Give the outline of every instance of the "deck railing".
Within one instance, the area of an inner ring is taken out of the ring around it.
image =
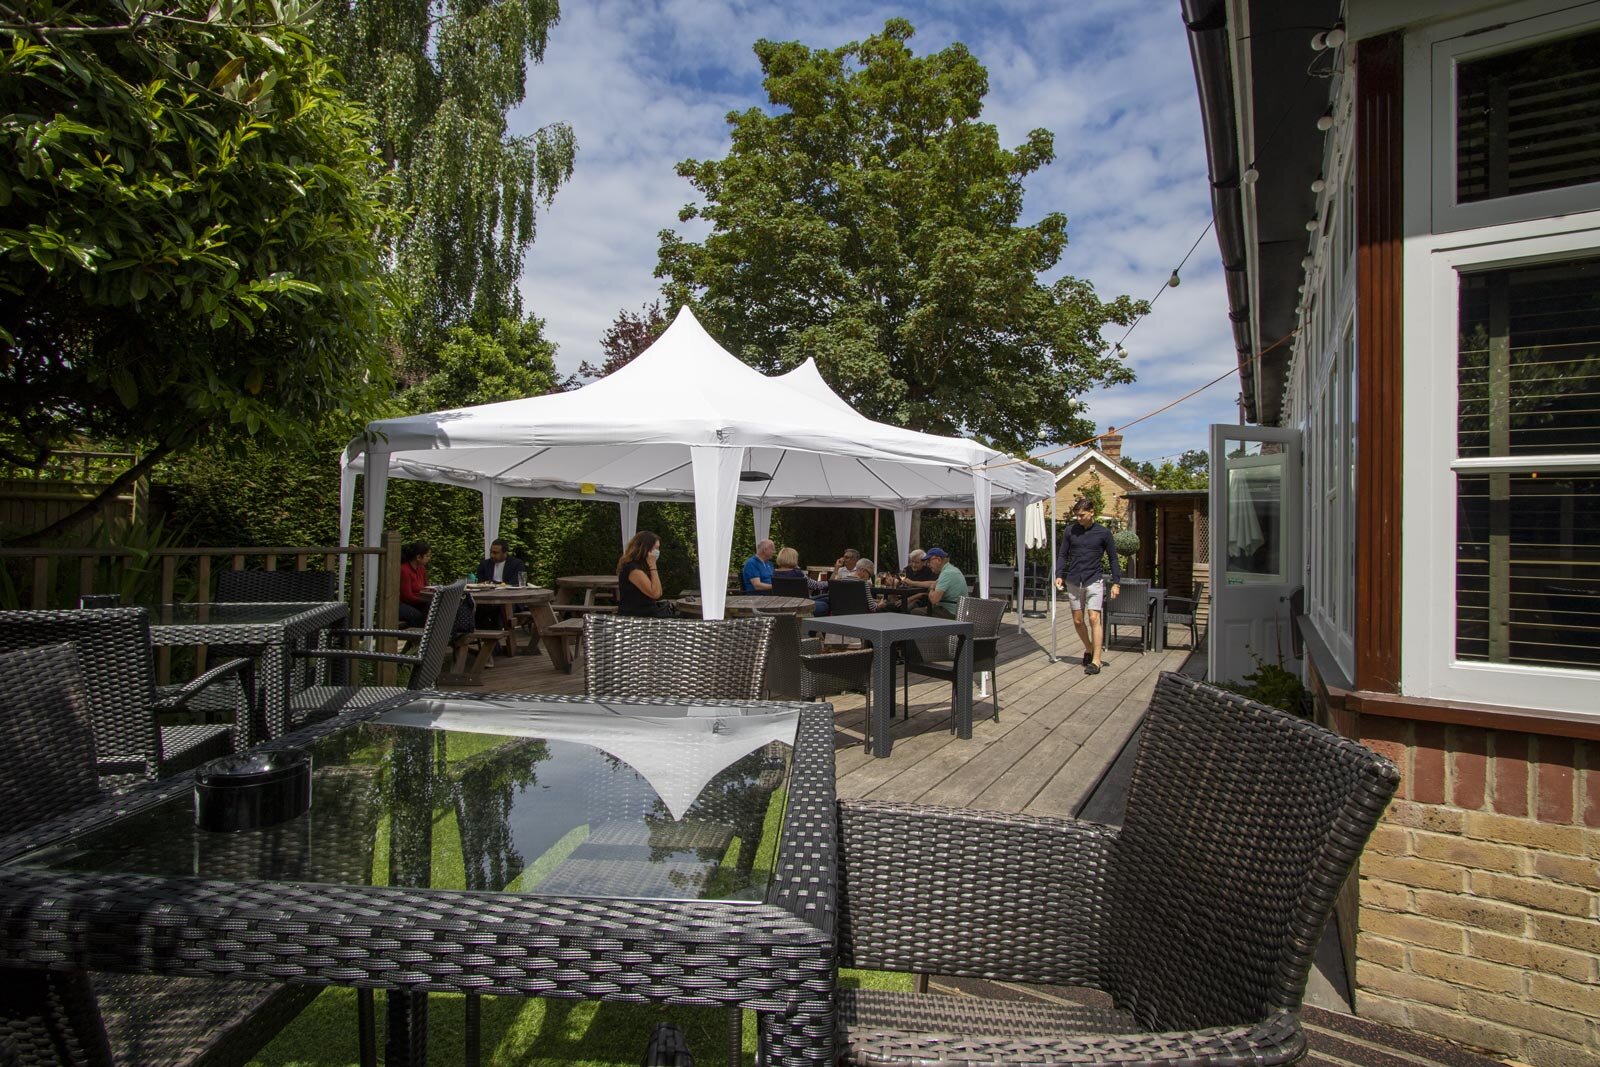
[[[214,597],[214,575],[220,570],[278,569],[337,571],[341,557],[350,559],[346,585],[342,592],[353,622],[365,618],[367,559],[377,559],[377,590],[373,625],[393,630],[399,624],[399,535],[387,530],[379,547],[298,546],[284,547],[228,546],[187,548],[153,547],[0,548],[0,602],[4,607],[39,609],[75,607],[80,597],[100,593],[119,593],[128,604],[207,602]],[[157,649],[158,679],[163,685],[171,679],[172,648]],[[380,664],[378,684],[393,684],[394,664]],[[207,649],[195,647],[196,667],[204,669]]]

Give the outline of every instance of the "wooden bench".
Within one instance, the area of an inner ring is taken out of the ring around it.
[[[541,627],[540,635],[546,651],[550,656],[552,665],[569,674],[573,671],[577,658],[577,647],[583,636],[584,618],[578,615]]]
[[[482,674],[492,663],[493,653],[501,641],[509,641],[514,639],[510,630],[475,630],[469,633],[458,635],[452,642],[455,652],[453,670],[448,678],[450,684],[473,686],[482,685]]]
[[[612,604],[553,604],[549,605],[554,613],[565,615],[581,615],[591,613],[615,613],[618,605]]]

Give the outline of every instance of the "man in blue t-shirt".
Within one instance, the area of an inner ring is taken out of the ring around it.
[[[741,582],[743,593],[758,595],[770,594],[772,590],[774,569],[772,561],[776,553],[775,543],[769,539],[764,539],[757,544],[755,554],[744,563],[741,573]]]
[[[1120,590],[1120,564],[1114,540],[1109,530],[1095,522],[1095,509],[1088,500],[1079,499],[1073,507],[1075,522],[1068,527],[1065,542],[1060,546],[1055,579],[1056,588],[1065,591],[1075,626],[1085,649],[1082,662],[1086,674],[1099,674],[1101,669],[1102,621],[1105,600],[1102,559],[1108,556],[1111,579],[1110,597],[1115,598]]]

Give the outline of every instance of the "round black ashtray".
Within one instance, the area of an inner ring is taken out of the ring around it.
[[[311,806],[311,757],[306,751],[291,750],[233,755],[208,762],[196,772],[194,791],[195,822],[197,827],[210,831],[232,832],[268,827],[304,814]]]

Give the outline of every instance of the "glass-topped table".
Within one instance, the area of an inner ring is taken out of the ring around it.
[[[831,713],[826,705],[541,697],[451,698],[425,696],[386,710],[363,710],[263,747],[309,750],[313,766],[311,811],[272,828],[228,834],[197,829],[188,782],[157,783],[92,817],[75,816],[34,833],[27,849],[0,856],[0,958],[27,961],[36,950],[87,968],[196,975],[261,975],[284,981],[390,989],[389,1062],[419,1062],[426,991],[589,997],[752,1008],[762,1013],[767,1054],[796,1064],[830,1060],[832,1027],[833,759]],[[363,1028],[371,1030],[370,994],[364,993]]]
[[[155,646],[223,645],[229,653],[256,658],[256,698],[251,704],[252,715],[239,721],[235,742],[238,749],[285,732],[288,715],[293,649],[313,632],[344,623],[349,609],[343,602],[309,603],[238,603],[163,604],[150,608],[151,641]]]

